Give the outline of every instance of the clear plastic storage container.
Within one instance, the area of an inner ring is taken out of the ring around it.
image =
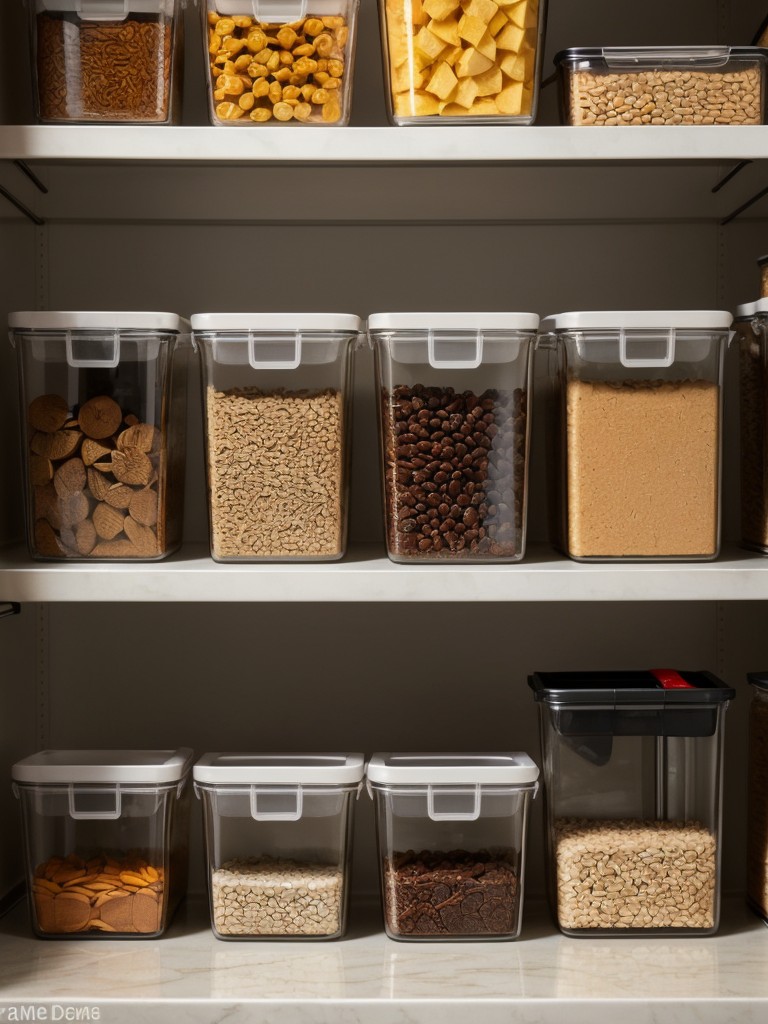
[[[400,940],[508,940],[517,938],[521,930],[528,814],[530,802],[537,792],[539,769],[524,753],[466,754],[462,753],[414,754],[378,753],[367,764],[367,782],[375,803],[384,919],[387,936]]]
[[[358,317],[344,314],[200,314],[192,317],[193,334],[202,354],[210,524],[212,557],[217,561],[337,560],[345,554],[348,512],[349,406],[353,353],[362,325]]]
[[[524,0],[499,4],[491,0],[378,0],[389,118],[394,125],[431,124],[531,124],[536,117],[546,18],[546,0]]]
[[[398,563],[458,559],[470,562],[519,561],[525,550],[532,355],[539,318],[529,313],[385,313],[371,316],[367,324],[375,353],[380,402],[380,430],[384,484],[385,522],[389,557]]]
[[[741,535],[744,546],[768,554],[768,406],[767,399],[768,377],[768,298],[737,307],[734,329],[739,345],[741,509]]]
[[[363,779],[364,763],[363,754],[219,754],[205,754],[194,767],[195,791],[203,802],[212,930],[220,939],[334,939],[344,935],[349,897],[353,807]]]
[[[620,672],[543,672],[528,678],[540,711],[551,907],[561,931],[572,936],[709,935],[718,929],[720,901],[721,822],[724,714],[735,692],[709,673],[657,670]]]
[[[18,762],[12,768],[14,791],[21,802],[32,926],[38,936],[87,938],[158,937],[164,932],[187,886],[189,788],[188,784],[193,751],[183,748],[176,750],[45,750]]]
[[[560,52],[555,58],[561,85],[561,106],[565,123],[579,126],[764,124],[766,117],[766,66],[768,50],[755,47],[705,46],[673,47],[605,47],[575,48]]]
[[[41,122],[167,124],[178,120],[180,104],[183,15],[186,0],[24,0],[28,8],[36,111]]]
[[[764,255],[757,260],[760,273],[760,294],[762,298],[768,298],[768,255]]]
[[[748,678],[752,688],[749,723],[749,760],[747,821],[748,825],[747,870],[747,898],[750,905],[768,924],[768,672],[749,673]]]
[[[544,321],[541,346],[554,346],[557,356],[557,412],[561,424],[551,448],[560,458],[556,479],[560,492],[559,546],[575,560],[712,560],[718,555],[720,542],[721,398],[723,358],[732,318],[729,313],[717,311],[565,312]]]
[[[185,458],[185,436],[188,324],[173,314],[149,312],[17,312],[9,315],[10,335],[18,356],[28,546],[34,559],[158,560],[173,552],[181,543]]]
[[[201,0],[204,24],[203,31],[211,123],[215,125],[347,125],[350,115],[359,0]]]

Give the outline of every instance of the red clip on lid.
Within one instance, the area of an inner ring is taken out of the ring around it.
[[[668,669],[651,669],[650,673],[664,689],[682,689],[695,688],[680,675],[677,671]]]

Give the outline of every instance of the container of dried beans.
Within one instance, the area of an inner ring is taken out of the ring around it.
[[[215,561],[246,561],[335,560],[344,556],[347,536],[350,372],[362,325],[358,317],[345,314],[224,314],[197,314],[192,317],[193,338],[202,358],[211,549]]]
[[[16,349],[19,380],[27,535],[31,556],[38,559],[159,560],[176,550],[181,543],[185,458],[186,376],[189,350],[188,324],[175,314],[148,312],[85,312],[16,312],[9,315],[10,338]]]
[[[377,753],[367,763],[367,786],[375,802],[384,922],[387,935],[395,940],[509,940],[517,938],[521,930],[527,830],[529,807],[538,787],[539,767],[524,753],[465,754],[461,753],[415,754]]]
[[[45,123],[88,123],[169,124],[179,120],[183,13],[186,0],[27,0],[36,110],[39,120]]]
[[[768,672],[748,673],[752,691],[749,719],[748,805],[747,812],[748,831],[747,852],[747,901],[752,908],[768,925]]]

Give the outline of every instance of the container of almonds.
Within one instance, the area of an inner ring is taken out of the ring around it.
[[[21,805],[32,928],[42,938],[152,938],[162,935],[187,887],[189,779],[193,754],[187,747],[173,750],[44,750],[15,763],[12,769],[13,789]]]
[[[17,312],[9,315],[10,338],[16,349],[19,376],[27,540],[33,559],[158,560],[173,552],[180,545],[183,505],[187,354],[185,322],[174,314],[147,312]]]
[[[207,66],[210,119],[214,125],[346,125],[350,116],[352,78],[359,0],[207,0],[202,4],[205,60]]]

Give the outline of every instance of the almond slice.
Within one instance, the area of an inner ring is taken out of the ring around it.
[[[28,465],[29,471],[30,483],[35,486],[43,486],[49,482],[54,476],[54,472],[52,462],[46,457],[34,454],[29,457]]]
[[[74,454],[83,435],[77,430],[61,430],[51,434],[37,432],[32,438],[30,445],[31,451],[38,455],[57,461],[67,458]]]
[[[160,553],[159,547],[156,535],[153,530],[138,523],[129,515],[126,519],[123,527],[126,535],[140,552],[143,555],[155,555]]]
[[[94,527],[99,537],[110,542],[123,531],[125,518],[120,511],[101,501],[95,508],[92,517]]]
[[[78,418],[80,428],[89,438],[102,439],[113,435],[122,422],[122,412],[119,405],[111,398],[105,395],[100,395],[91,399],[80,408]]]
[[[118,483],[110,486],[103,499],[106,503],[114,508],[121,509],[128,509],[134,496],[134,490],[126,484]]]
[[[109,479],[104,474],[97,471],[92,467],[89,467],[87,471],[87,484],[93,497],[100,501],[104,500],[112,485]]]
[[[78,456],[68,460],[59,466],[54,475],[54,486],[59,496],[70,495],[82,491],[86,484],[86,473],[84,464]]]
[[[119,435],[116,443],[118,449],[123,450],[129,447],[135,447],[146,453],[158,453],[162,446],[162,435],[158,428],[153,425],[145,423],[138,423],[129,427]]]
[[[46,433],[53,433],[61,429],[69,419],[70,415],[68,403],[60,395],[43,395],[33,399],[29,406],[27,416],[29,424],[36,430]]]
[[[131,516],[136,522],[145,527],[151,527],[156,525],[158,518],[158,496],[155,491],[148,489],[133,492],[128,508]]]
[[[89,555],[97,542],[97,534],[94,526],[89,518],[77,524],[74,529],[75,543],[78,552],[83,555]]]
[[[60,557],[64,552],[58,541],[56,534],[49,522],[45,519],[40,519],[36,521],[34,529],[34,546],[37,554],[43,557]]]
[[[95,546],[91,553],[92,557],[117,558],[122,558],[129,559],[141,557],[143,553],[137,549],[135,545],[128,539],[117,539],[119,540],[103,541]]]
[[[90,506],[86,495],[81,491],[74,494],[66,495],[59,499],[59,511],[62,529],[68,527],[73,527],[87,518],[90,510]]]
[[[131,446],[112,453],[112,471],[116,479],[122,483],[143,486],[147,485],[152,477],[153,469],[152,463],[148,456],[138,448]]]
[[[96,462],[104,456],[110,454],[111,449],[105,446],[99,441],[89,438],[85,438],[82,445],[81,456],[85,465],[89,466]]]

